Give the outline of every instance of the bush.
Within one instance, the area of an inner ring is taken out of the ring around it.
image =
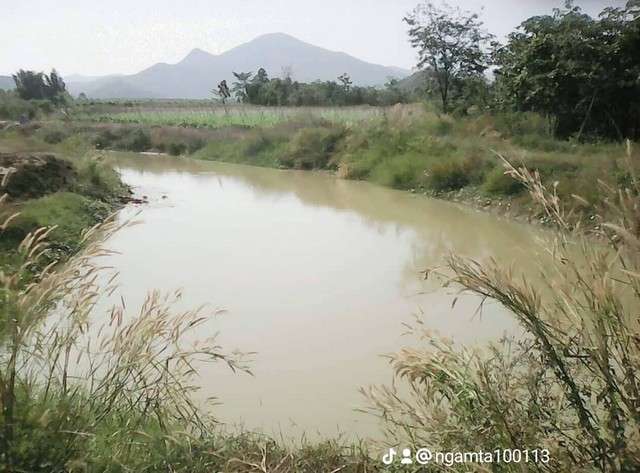
[[[187,149],[188,154],[193,154],[201,149],[206,145],[206,141],[202,139],[192,139],[194,140],[189,140],[186,145]]]
[[[425,161],[420,157],[413,154],[404,154],[388,158],[375,164],[370,176],[375,182],[398,189],[408,189],[421,187],[424,183],[425,175]]]
[[[543,151],[551,153],[553,152],[572,153],[576,151],[576,145],[569,142],[555,139],[553,137],[530,134],[518,135],[512,138],[512,142],[526,149]]]
[[[127,151],[140,152],[148,150],[152,147],[152,141],[150,135],[144,130],[140,128],[132,129],[121,128],[119,129],[107,129],[103,130],[95,137],[93,142],[96,148],[105,149],[114,149]]]
[[[505,169],[500,165],[487,175],[483,187],[486,192],[491,194],[509,196],[515,195],[521,193],[525,188],[523,184],[509,175],[505,174]]]
[[[463,166],[459,163],[454,161],[439,163],[431,167],[428,172],[428,183],[430,188],[437,192],[442,192],[456,190],[460,189],[469,184],[469,177]]]
[[[119,142],[118,145],[120,148],[128,151],[140,152],[145,151],[151,148],[152,144],[151,139],[148,133],[141,129],[136,129],[123,137]]]
[[[60,130],[53,130],[46,132],[42,139],[49,144],[57,144],[65,140],[69,136],[64,131]]]
[[[344,130],[337,128],[313,127],[299,130],[294,136],[288,145],[286,152],[281,161],[285,166],[292,167],[299,169],[317,169],[326,168],[329,162],[331,153],[335,150],[337,142],[341,139],[344,134]]]
[[[166,148],[169,154],[175,156],[183,155],[187,148],[187,145],[183,143],[175,142],[170,142],[167,146]]]
[[[22,116],[26,116],[32,120],[37,115],[38,109],[34,103],[19,98],[13,91],[8,91],[0,90],[0,119],[18,120]]]
[[[114,143],[118,138],[114,131],[108,129],[100,131],[93,141],[94,146],[99,149],[107,149],[112,147]]]
[[[553,124],[550,118],[544,116],[533,112],[508,112],[503,113],[499,113],[494,116],[494,125],[496,130],[502,134],[513,137],[513,136],[534,135],[534,136],[551,137],[553,129]]]
[[[72,189],[81,194],[106,202],[110,202],[126,192],[126,187],[122,182],[117,172],[109,166],[101,162],[91,159],[84,159],[76,164],[76,167],[78,176],[77,183]]]

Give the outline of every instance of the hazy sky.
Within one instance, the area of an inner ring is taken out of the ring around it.
[[[55,67],[64,75],[74,74],[101,75],[112,73],[135,73],[157,62],[177,62],[196,46],[213,53],[220,53],[264,33],[284,32],[310,43],[333,50],[342,51],[371,62],[410,68],[415,64],[415,53],[407,43],[406,26],[400,19],[417,4],[419,0],[180,0],[108,0],[104,1],[72,0],[1,0],[0,31],[0,74],[10,74],[21,68],[45,70]],[[562,4],[562,0],[450,0],[449,3],[477,12],[484,6],[482,17],[488,30],[502,37],[524,19],[533,15],[547,13],[554,7]],[[589,14],[597,14],[604,6],[623,5],[624,1],[583,0],[578,2]]]

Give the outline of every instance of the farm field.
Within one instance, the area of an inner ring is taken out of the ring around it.
[[[227,126],[260,127],[269,127],[288,121],[300,121],[306,119],[322,120],[338,124],[348,124],[365,121],[374,121],[384,116],[387,108],[366,106],[344,107],[269,107],[233,104],[225,107],[219,104],[208,104],[204,102],[177,104],[171,106],[161,103],[148,102],[131,106],[113,105],[91,106],[78,110],[74,116],[79,120],[104,123],[138,124],[152,126],[172,126],[212,128],[219,128]]]

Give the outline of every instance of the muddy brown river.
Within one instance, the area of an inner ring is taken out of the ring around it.
[[[479,300],[465,296],[452,308],[455,291],[422,279],[421,270],[437,265],[450,250],[478,259],[493,257],[506,264],[530,265],[536,232],[532,228],[454,204],[364,183],[344,180],[323,173],[286,171],[155,156],[118,155],[115,160],[124,180],[133,187],[137,196],[148,196],[149,204],[124,208],[121,219],[139,211],[142,224],[124,229],[110,239],[107,246],[121,253],[108,260],[120,273],[121,292],[130,307],[139,304],[147,290],[183,288],[183,304],[193,307],[205,303],[228,312],[215,320],[205,337],[219,331],[218,342],[227,350],[253,351],[252,375],[235,374],[222,365],[204,367],[199,380],[203,397],[216,396],[220,402],[212,411],[221,422],[286,437],[347,435],[367,436],[376,430],[376,420],[356,410],[365,404],[358,387],[391,382],[392,372],[383,356],[413,342],[402,325],[420,313],[427,326],[461,343],[472,344],[492,340],[517,329],[508,315],[496,305],[487,305],[481,317],[473,315]]]

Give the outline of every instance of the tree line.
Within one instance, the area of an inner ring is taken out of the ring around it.
[[[292,79],[289,73],[280,78],[270,78],[268,73],[263,67],[256,72],[233,72],[235,79],[229,91],[225,81],[220,83],[215,93],[224,100],[232,96],[239,102],[256,105],[273,106],[337,106],[360,105],[382,106],[408,102],[415,98],[400,87],[398,79],[390,78],[383,88],[356,86],[347,73],[342,74],[334,81],[317,81],[310,83],[299,82]]]

